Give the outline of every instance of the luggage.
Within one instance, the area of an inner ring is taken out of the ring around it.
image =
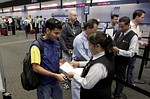
[[[34,34],[35,32],[36,31],[32,29],[31,31],[30,29],[30,34]]]
[[[8,31],[6,29],[2,29],[1,31],[1,35],[8,36]]]

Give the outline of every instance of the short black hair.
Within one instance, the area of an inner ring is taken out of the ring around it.
[[[130,18],[126,16],[125,16],[121,18],[120,17],[119,22],[125,22],[125,25],[128,25],[130,22]]]
[[[111,19],[113,19],[115,17],[119,17],[119,15],[117,14],[113,14],[112,16],[111,14]]]
[[[138,16],[140,17],[143,13],[146,14],[146,12],[140,9],[136,10],[135,10],[133,14],[133,19],[137,18],[135,17]]]
[[[86,30],[88,28],[93,28],[94,26],[94,24],[100,25],[99,24],[98,20],[94,19],[89,19],[88,21],[84,23],[84,30]]]
[[[47,20],[45,25],[45,29],[48,28],[51,30],[54,30],[55,28],[62,29],[62,25],[60,21],[54,18],[51,18]]]

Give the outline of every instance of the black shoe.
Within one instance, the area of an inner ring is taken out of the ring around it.
[[[127,99],[127,96],[124,94],[122,94],[120,98],[120,96],[116,97],[115,95],[114,99]]]

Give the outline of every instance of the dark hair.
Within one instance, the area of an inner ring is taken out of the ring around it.
[[[121,18],[120,17],[119,22],[124,22],[126,26],[127,25],[130,24],[130,18],[126,16],[125,16]]]
[[[113,46],[114,46],[112,38],[111,39],[110,35],[104,33],[104,32],[96,31],[98,32],[89,35],[88,40],[90,43],[94,44],[95,47],[98,43],[105,51],[105,54],[108,59],[112,60],[114,55],[113,50]]]
[[[113,19],[115,17],[119,17],[119,15],[117,14],[113,14],[112,16],[111,14],[111,19]]]
[[[146,12],[140,9],[136,10],[135,10],[133,14],[133,19],[137,18],[135,17],[138,16],[140,17],[144,12],[145,15]]]
[[[84,23],[84,30],[86,30],[88,28],[93,28],[94,27],[94,23],[95,24],[99,25],[99,22],[95,19],[89,19],[88,21]]]
[[[45,29],[48,28],[51,30],[56,29],[54,28],[62,29],[62,25],[60,21],[54,18],[51,18],[47,20],[45,25]]]

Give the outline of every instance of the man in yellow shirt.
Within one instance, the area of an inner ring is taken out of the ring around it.
[[[40,84],[37,89],[37,95],[38,99],[50,99],[50,97],[54,99],[61,99],[63,98],[62,94],[62,90],[58,81],[64,81],[65,79],[65,77],[63,75],[59,74],[59,55],[60,45],[58,40],[57,40],[60,33],[62,27],[61,22],[56,19],[52,18],[48,20],[47,21],[45,25],[45,31],[46,33],[40,36],[40,38],[43,43],[44,47],[43,51],[43,55],[41,55],[39,48],[40,45],[39,45],[38,41],[33,42],[31,49],[31,60],[32,66],[34,71],[40,74],[41,81]]]

